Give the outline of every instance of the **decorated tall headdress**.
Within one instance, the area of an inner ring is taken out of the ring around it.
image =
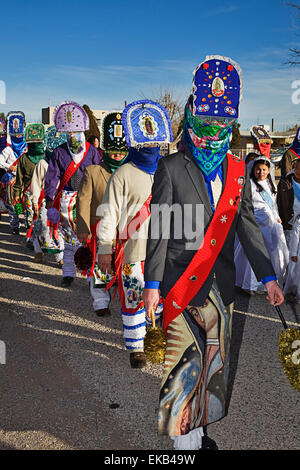
[[[229,58],[217,55],[206,56],[205,61],[199,64],[194,72],[193,83],[193,102],[192,113],[196,116],[206,116],[218,118],[238,118],[239,114],[239,104],[242,97],[242,75],[240,67],[236,62]]]
[[[45,128],[43,124],[37,123],[35,124],[30,124],[26,126],[25,131],[25,141],[28,143],[39,142],[43,142],[45,139]]]
[[[6,117],[7,123],[7,130],[10,135],[13,136],[24,134],[25,124],[26,126],[25,119],[25,115],[23,112],[19,111],[13,111],[8,113]]]
[[[270,158],[271,145],[273,142],[270,136],[265,128],[261,126],[252,126],[250,132],[254,140],[254,146],[255,150],[258,150],[261,154],[267,156],[265,157]]]
[[[58,132],[55,126],[50,126],[47,130],[45,135],[45,139],[46,149],[50,152],[52,152],[57,146],[61,145],[67,141],[67,138],[66,133]]]
[[[71,101],[66,101],[57,106],[54,111],[54,121],[56,128],[57,132],[83,132],[89,130],[89,119],[87,114],[85,110],[78,103]]]
[[[145,99],[133,102],[130,104],[123,110],[122,117],[126,139],[128,147],[132,147],[139,148],[150,144],[160,146],[172,142],[173,136],[170,118],[166,109],[159,104],[153,101]]]
[[[128,153],[128,148],[126,144],[126,141],[122,119],[122,113],[117,111],[105,113],[101,123],[101,127],[100,148],[105,151],[110,152]]]
[[[4,119],[0,119],[0,136],[2,136],[6,134],[6,123]]]
[[[290,148],[296,152],[298,154],[300,154],[300,126],[297,130],[296,135]]]

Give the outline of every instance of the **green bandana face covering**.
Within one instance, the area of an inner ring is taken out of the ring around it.
[[[45,157],[44,144],[43,142],[36,142],[32,143],[28,143],[28,151],[27,155],[28,157],[32,162],[32,163],[36,164],[42,159]]]
[[[122,165],[125,161],[127,157],[127,152],[125,155],[124,153],[124,158],[121,160],[116,160],[110,157],[110,153],[106,152],[103,152],[103,158],[104,162],[110,169],[113,172]],[[115,152],[113,153],[117,153],[119,152]]]
[[[186,104],[183,129],[184,140],[190,149],[197,163],[207,178],[213,180],[229,149],[232,130],[233,119],[227,120],[228,119],[201,118],[197,116],[193,116],[189,104]]]

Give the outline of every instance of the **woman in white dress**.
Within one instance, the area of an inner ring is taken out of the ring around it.
[[[292,227],[290,239],[290,260],[288,268],[288,273],[284,289],[284,295],[288,295],[289,300],[293,300],[300,303],[300,214],[296,214],[291,221]]]
[[[262,156],[258,156],[253,162],[250,176],[252,193],[252,197],[255,219],[262,233],[265,245],[268,252],[279,284],[282,288],[285,281],[288,262],[289,262],[289,254],[281,222],[278,212],[276,202],[276,189],[270,174],[270,160]],[[256,292],[265,291],[263,284],[257,280],[248,261],[245,256],[241,246],[236,247],[235,255],[236,273],[236,285],[249,292]]]

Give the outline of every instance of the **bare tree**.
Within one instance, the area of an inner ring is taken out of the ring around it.
[[[294,48],[290,48],[289,51],[291,57],[288,61],[287,64],[292,65],[300,65],[300,49]]]
[[[89,118],[90,124],[89,130],[85,132],[86,141],[89,137],[94,136],[100,139],[100,133],[96,118],[95,117],[92,111],[88,105],[84,104],[83,107],[87,114]]]
[[[165,89],[160,89],[160,91],[153,96],[148,98],[162,105],[167,111],[170,117],[173,134],[174,140],[176,139],[181,132],[182,128],[184,111],[184,104],[183,100],[176,97],[173,90]],[[145,99],[147,97],[141,92],[143,98]]]
[[[292,66],[296,66],[300,65],[300,49],[297,47],[293,47],[289,49],[289,55],[290,57],[289,60],[285,63]],[[286,5],[293,8],[297,9],[295,19],[298,20],[300,20],[300,5],[292,3],[287,3]]]
[[[234,123],[232,127],[232,139],[230,144],[230,148],[233,149],[239,149],[240,147],[240,128],[240,124],[238,123]]]

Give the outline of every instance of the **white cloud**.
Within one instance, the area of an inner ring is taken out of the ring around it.
[[[239,11],[242,9],[246,8],[249,6],[246,4],[242,5],[241,3],[240,5],[236,5],[226,6],[218,8],[216,8],[212,10],[206,10],[208,11],[203,10],[201,13],[201,17],[214,16],[219,15],[230,14],[234,12]]]

